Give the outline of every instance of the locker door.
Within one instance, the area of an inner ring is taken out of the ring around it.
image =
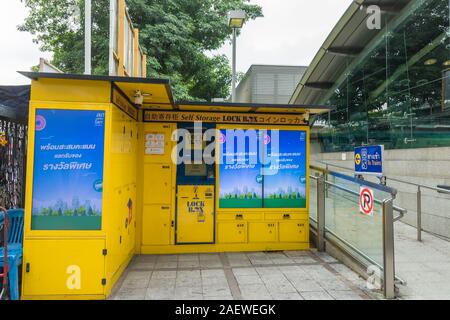
[[[166,205],[145,205],[143,213],[142,240],[142,245],[166,245],[170,244],[171,218],[171,213],[170,206]]]
[[[30,296],[37,295],[99,295],[104,294],[104,287],[101,280],[105,277],[105,257],[102,252],[105,247],[105,241],[101,239],[71,240],[50,239],[46,240],[37,240],[33,239],[25,242],[23,280],[24,295]]]
[[[218,222],[218,243],[247,243],[246,236],[246,229],[247,225],[246,222]]]
[[[144,204],[171,204],[171,177],[172,179],[171,170],[171,165],[167,164],[144,164],[144,191],[143,200]]]
[[[180,244],[185,243],[214,243],[214,186],[190,186],[179,186],[177,199],[178,203],[177,208],[177,219],[176,242]]]
[[[277,230],[275,222],[250,222],[249,225],[249,242],[277,242]]]
[[[171,124],[151,123],[144,123],[144,163],[171,163],[171,152],[173,142],[171,141],[173,127]]]
[[[286,222],[279,222],[279,237],[281,242],[303,242],[307,241],[307,234],[306,225],[307,227],[306,221],[290,221]]]

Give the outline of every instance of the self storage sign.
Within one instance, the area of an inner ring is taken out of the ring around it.
[[[144,122],[200,122],[211,123],[234,124],[253,124],[292,125],[303,125],[307,123],[305,119],[304,115],[294,114],[260,114],[213,112],[199,112],[177,111],[178,112],[145,110],[144,113]]]

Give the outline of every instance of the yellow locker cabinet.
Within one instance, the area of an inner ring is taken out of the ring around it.
[[[304,242],[308,241],[307,230],[308,225],[306,221],[302,220],[297,221],[283,221],[279,222],[279,242]]]
[[[144,123],[144,163],[171,163],[172,141],[172,132],[174,128],[171,124],[151,123]]]
[[[178,203],[177,208],[176,235],[176,241],[178,244],[187,243],[214,243],[214,195],[214,186],[202,185],[200,186],[178,186],[178,190],[177,199]]]
[[[145,205],[143,212],[143,222],[142,245],[169,245],[170,243],[171,225],[172,227],[171,216],[171,209],[169,205],[160,204],[158,205]]]
[[[171,204],[171,192],[172,188],[171,181],[172,176],[171,165],[167,164],[144,164],[144,196],[143,198],[144,204]]]
[[[86,295],[104,295],[105,256],[102,254],[105,247],[105,241],[101,239],[71,240],[56,239],[40,240],[30,239],[25,242],[23,267],[25,270],[23,274],[23,293],[24,297],[41,296]]]
[[[238,221],[232,222],[224,222],[222,221],[218,223],[218,243],[247,243],[247,222]]]
[[[278,238],[277,233],[277,222],[249,222],[249,242],[277,242]]]

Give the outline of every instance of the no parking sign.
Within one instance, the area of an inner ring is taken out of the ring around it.
[[[360,212],[366,215],[371,216],[373,215],[374,201],[373,191],[370,188],[366,187],[361,187],[360,190],[360,202],[359,200],[360,208]]]

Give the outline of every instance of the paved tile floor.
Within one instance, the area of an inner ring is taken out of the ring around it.
[[[400,299],[441,299],[450,300],[450,242],[439,238],[425,232],[422,233],[422,243],[416,240],[417,233],[415,228],[398,221],[395,225],[395,234],[396,272],[398,276],[407,281],[407,286],[400,286]]]
[[[183,299],[246,300],[272,299],[279,300],[304,300],[338,299],[353,300],[371,299],[376,296],[365,289],[365,281],[345,266],[327,254],[313,250],[307,251],[228,253],[189,254],[171,255],[143,255],[134,257],[129,266],[117,284],[110,299]]]

